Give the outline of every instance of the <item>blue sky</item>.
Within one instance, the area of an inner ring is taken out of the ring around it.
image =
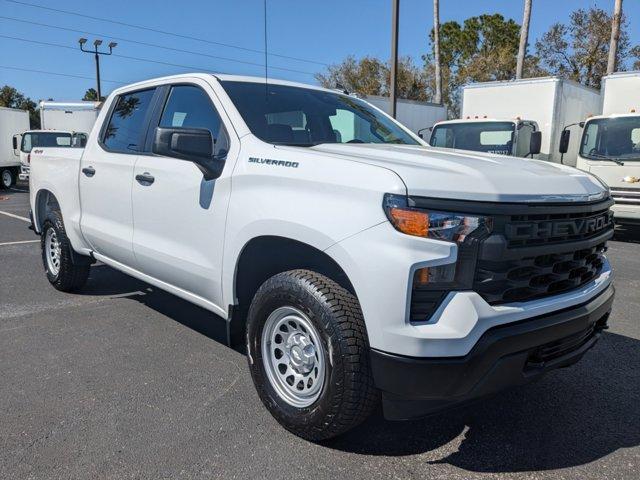
[[[388,57],[390,48],[390,0],[268,0],[269,52],[324,63],[337,63],[349,54]],[[116,37],[257,64],[253,65],[135,44],[119,39],[115,54],[181,65],[185,67],[139,61],[119,56],[102,57],[103,94],[119,85],[105,80],[127,83],[157,76],[197,70],[208,70],[239,74],[262,75],[264,54],[237,49],[32,7],[0,0],[0,16],[101,34],[106,43]],[[98,1],[94,0],[19,0],[26,2],[228,44],[259,51],[263,49],[263,0],[185,0],[181,1],[121,0]],[[76,51],[79,34],[0,18],[0,85],[10,84],[35,99],[52,97],[58,100],[79,99],[87,88],[94,86],[94,56]],[[412,56],[418,60],[428,47],[427,33],[432,27],[432,0],[401,0],[400,37],[400,54]],[[452,20],[462,21],[469,16],[497,12],[521,22],[522,0],[441,0],[441,22]],[[614,0],[534,0],[530,39],[531,43],[556,21],[567,21],[571,10],[592,5],[611,10]],[[319,64],[272,56],[269,61],[271,66],[290,70],[270,69],[270,76],[311,83],[315,82],[312,74],[325,68]],[[625,0],[624,9],[631,25],[640,23],[640,1]],[[3,66],[89,77],[85,79],[4,69]],[[22,42],[6,36],[62,45],[72,48],[62,48]],[[640,43],[640,29],[629,28],[634,44]],[[84,35],[92,41],[95,35]]]

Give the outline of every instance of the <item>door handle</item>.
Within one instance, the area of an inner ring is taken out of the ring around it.
[[[88,177],[92,177],[95,175],[96,171],[92,166],[90,166],[82,169],[82,172]]]
[[[136,181],[142,185],[145,186],[149,186],[153,183],[155,179],[150,173],[146,172],[142,173],[144,174],[139,174],[135,176]]]

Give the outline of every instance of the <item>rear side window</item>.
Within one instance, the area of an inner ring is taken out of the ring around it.
[[[131,153],[143,150],[144,141],[143,136],[145,132],[147,114],[149,110],[155,89],[149,89],[119,96],[107,127],[104,134],[103,142],[106,148],[112,151],[124,153]]]
[[[214,107],[208,95],[201,88],[190,85],[179,85],[171,88],[160,122],[159,126],[166,128],[202,128],[210,131],[214,141],[214,156],[221,157],[227,154],[229,146],[228,139],[224,126],[218,113]]]

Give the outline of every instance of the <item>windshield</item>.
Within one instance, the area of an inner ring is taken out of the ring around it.
[[[451,148],[507,155],[511,155],[513,151],[513,142],[515,127],[514,122],[470,122],[466,123],[455,123],[438,125],[434,127],[430,140],[430,145],[436,147]]]
[[[42,147],[70,147],[72,143],[71,133],[43,132],[33,132],[29,133],[25,133],[22,138],[21,147],[21,152],[30,153],[33,148]]]
[[[595,119],[588,122],[585,128],[581,144],[580,155],[586,158],[596,160],[605,160],[609,158],[620,160],[640,160],[640,115],[631,117],[626,117]]]
[[[420,144],[394,122],[361,100],[346,95],[318,90],[274,84],[266,86],[262,83],[248,82],[224,81],[222,85],[254,135],[266,142],[274,144],[309,146],[325,143],[387,143],[417,145]]]

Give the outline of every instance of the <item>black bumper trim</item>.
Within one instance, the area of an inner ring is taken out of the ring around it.
[[[612,285],[586,303],[546,315],[492,328],[485,332],[470,352],[462,357],[427,358],[406,357],[371,349],[371,364],[376,387],[382,390],[385,416],[390,419],[407,419],[421,416],[494,393],[507,387],[526,383],[550,370],[568,366],[578,361],[597,341],[606,324],[614,296],[614,289]],[[539,351],[559,352],[554,356],[540,362]],[[562,342],[566,340],[567,349],[563,351]],[[576,346],[574,338],[582,338]]]

